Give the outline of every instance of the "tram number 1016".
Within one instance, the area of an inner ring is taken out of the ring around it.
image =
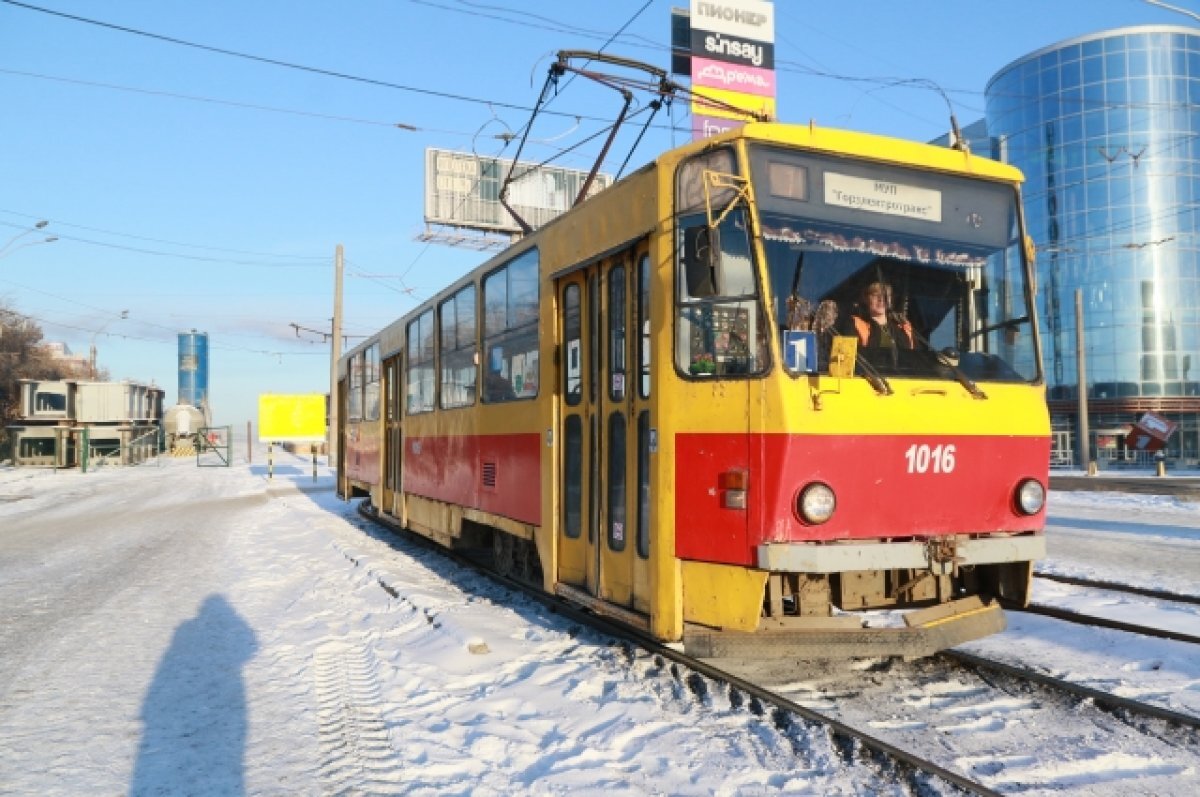
[[[907,472],[911,474],[924,474],[928,473],[941,474],[954,472],[956,464],[956,446],[952,444],[938,445],[932,447],[926,444],[913,444],[905,452],[905,457],[907,464]]]

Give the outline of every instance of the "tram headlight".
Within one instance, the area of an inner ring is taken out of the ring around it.
[[[1045,505],[1045,489],[1041,483],[1035,479],[1026,479],[1019,484],[1016,493],[1016,505],[1023,514],[1030,515],[1037,514]]]
[[[804,487],[797,496],[796,509],[799,516],[804,522],[815,525],[827,522],[832,516],[836,508],[836,498],[834,492],[828,485],[818,482],[814,482]]]

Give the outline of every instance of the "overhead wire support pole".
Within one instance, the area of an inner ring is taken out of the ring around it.
[[[615,137],[626,117],[633,98],[632,92],[621,88],[624,103],[616,121],[612,127],[609,134],[583,184],[575,200],[574,205],[578,205],[586,197],[598,171],[612,144]]]
[[[617,79],[570,65],[569,60],[581,58],[645,72],[657,80],[657,91],[661,94],[672,86],[664,70],[642,62],[603,53],[577,50],[559,51],[557,63],[551,68],[552,74],[560,75],[568,71],[589,79],[620,92],[624,101],[623,107],[578,194],[574,204],[578,205],[586,196],[626,117],[634,95],[629,89],[619,85]],[[649,88],[647,84],[632,82],[637,86]],[[641,141],[644,129],[634,146]]]
[[[640,144],[653,120],[665,102],[667,105],[671,104],[669,95],[665,100],[659,99],[653,101],[649,104],[652,111],[651,115],[645,122],[616,174],[615,179],[620,179],[626,167]]]
[[[498,201],[518,224],[524,234],[529,234],[534,230],[507,201],[508,195],[508,189],[513,180],[513,174],[539,111],[543,108],[547,101],[547,97],[552,86],[556,86],[562,72],[555,64],[551,66],[539,97],[534,107],[529,121],[525,126],[518,148],[510,164],[509,170],[502,183],[498,196]]]

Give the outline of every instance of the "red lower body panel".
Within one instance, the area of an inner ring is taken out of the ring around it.
[[[703,434],[679,434],[676,439],[676,553],[681,558],[753,566],[756,546],[763,543],[923,537],[936,535],[1040,530],[1044,525],[1044,510],[1033,517],[1018,513],[1013,499],[1019,482],[1032,477],[1047,485],[1049,438],[998,436],[839,436]],[[808,525],[797,516],[795,506],[800,489],[815,480],[832,487],[838,504],[831,520],[821,525]],[[747,509],[723,508],[721,472],[743,469],[748,474]]]
[[[377,434],[366,434],[356,425],[347,426],[347,431],[344,441],[344,461],[347,477],[353,481],[373,485],[379,483],[380,473],[380,442]]]
[[[534,433],[505,435],[466,435],[406,438],[403,458],[402,485],[404,491],[449,503],[477,509],[535,525],[541,523],[541,437]]]

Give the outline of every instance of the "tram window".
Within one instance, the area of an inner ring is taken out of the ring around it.
[[[609,398],[614,401],[624,400],[626,387],[626,304],[625,267],[618,266],[610,270],[608,287],[609,365]]]
[[[349,375],[348,382],[349,388],[347,400],[348,420],[353,421],[361,421],[363,408],[364,362],[364,353],[360,351],[351,357],[349,363]]]
[[[484,400],[486,404],[537,397],[540,380],[540,363],[538,321],[539,305],[539,264],[537,250],[529,250],[502,268],[488,275],[483,282],[484,304],[484,342],[486,373],[484,379]]]
[[[609,416],[608,429],[608,471],[607,475],[608,523],[608,543],[610,550],[623,551],[626,546],[627,533],[626,512],[626,427],[624,415],[620,412],[614,412]]]
[[[407,375],[406,412],[410,415],[434,410],[434,322],[432,308],[408,324],[406,331],[408,360]]]
[[[381,373],[380,350],[378,343],[374,343],[365,350],[364,365],[363,418],[368,421],[380,420],[380,391]]]
[[[587,337],[588,363],[588,390],[589,400],[593,402],[597,400],[597,385],[600,379],[599,350],[600,343],[599,278],[597,273],[589,274],[587,289],[588,324]]]
[[[644,409],[638,416],[637,490],[637,555],[644,559],[649,557],[650,545],[650,412]]]
[[[476,289],[473,284],[462,289],[440,305],[440,315],[441,387],[440,400],[442,408],[452,408],[474,405],[477,379],[476,318]]]
[[[767,348],[766,329],[754,274],[744,209],[735,208],[720,225],[720,234],[710,238],[720,250],[708,261],[712,270],[711,277],[697,281],[687,260],[690,255],[687,240],[694,229],[705,224],[704,216],[681,218],[681,264],[678,272],[677,364],[682,372],[698,377],[748,375],[762,373],[767,366]]]
[[[583,438],[582,417],[577,414],[566,416],[565,423],[564,448],[564,500],[563,507],[565,536],[578,539],[582,534],[583,452]]]
[[[566,402],[570,406],[577,406],[582,399],[582,338],[580,298],[581,291],[578,284],[570,284],[565,288],[563,296],[563,312],[564,366],[563,371],[564,383],[563,390]]]
[[[638,264],[638,315],[637,319],[638,327],[641,331],[637,354],[638,371],[640,375],[639,384],[639,394],[642,399],[649,398],[651,389],[650,371],[651,355],[650,312],[650,263],[648,255],[643,255]]]
[[[390,359],[385,367],[386,375],[385,381],[386,387],[386,394],[384,411],[388,422],[397,420],[397,408],[395,404],[395,393],[397,374],[396,363],[395,359]]]

